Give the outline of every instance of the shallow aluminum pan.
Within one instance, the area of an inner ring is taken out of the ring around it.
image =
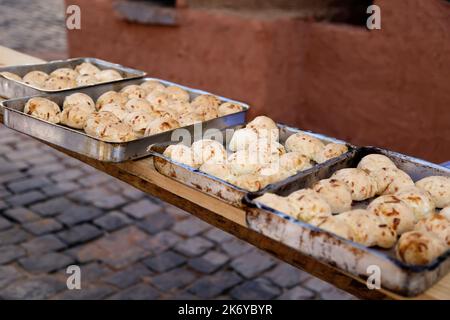
[[[381,271],[381,285],[385,288],[405,296],[412,296],[417,295],[429,288],[447,273],[450,269],[450,250],[427,266],[410,266],[397,259],[393,249],[387,250],[366,247],[351,241],[339,237],[321,229],[295,219],[283,213],[257,202],[255,198],[261,195],[260,192],[246,195],[245,202],[249,207],[247,211],[247,223],[250,228],[334,267],[364,279],[368,277],[368,266],[377,265]],[[407,172],[416,181],[426,176],[437,175],[450,176],[450,169],[421,160],[393,152],[371,147],[365,147],[357,150],[355,154],[331,165],[320,168],[312,173],[291,181],[287,185],[271,188],[269,192],[285,196],[296,190],[309,187],[321,179],[328,178],[336,171],[343,168],[355,167],[365,155],[376,153],[387,155],[401,169]]]
[[[151,149],[154,160],[154,167],[161,173],[185,184],[238,207],[243,207],[242,199],[249,191],[218,178],[183,164],[174,161],[162,154],[168,145],[154,145]],[[339,143],[346,144],[349,148],[349,153],[354,152],[355,147],[343,141],[322,135],[289,127],[285,125],[279,124],[280,134],[280,141],[283,145],[288,137],[299,132],[303,132],[317,138],[326,143]],[[314,169],[308,169],[297,174],[287,179],[265,187],[261,192],[279,185],[286,181],[293,179],[300,174],[310,172]],[[325,163],[316,165],[315,167],[320,167],[325,165],[330,162],[334,162],[346,156],[346,154],[329,161]],[[232,133],[226,134],[226,146],[230,140]],[[236,130],[242,128],[242,126],[238,126],[231,128],[227,130]],[[203,137],[199,137],[196,141]],[[206,135],[204,138],[208,138]]]
[[[83,131],[70,128],[62,125],[50,123],[23,113],[24,106],[30,97],[17,99],[7,100],[2,102],[4,108],[4,124],[10,128],[47,142],[89,157],[99,160],[109,162],[120,162],[143,157],[149,155],[149,147],[156,143],[160,143],[172,140],[172,134],[174,130],[151,136],[127,142],[118,143],[105,142],[88,135]],[[207,94],[207,92],[193,89],[170,82],[154,78],[145,78],[114,83],[104,84],[79,90],[73,90],[69,92],[59,93],[48,95],[40,95],[55,102],[61,106],[66,96],[75,92],[81,92],[91,96],[95,101],[102,93],[112,90],[117,91],[128,85],[141,83],[148,80],[156,80],[166,85],[176,85],[186,90],[192,98],[202,94]],[[243,107],[244,111],[210,120],[202,123],[201,128],[198,124],[185,127],[192,135],[198,131],[214,128],[220,129],[244,123],[246,113],[249,108],[247,104],[235,101],[222,97],[217,97],[224,102],[231,102],[239,104]]]
[[[79,90],[83,88],[95,86],[93,85],[81,86],[74,88],[62,90],[47,90],[23,83],[5,78],[1,73],[6,71],[14,73],[22,77],[28,73],[28,72],[37,70],[49,73],[59,68],[67,67],[72,68],[84,62],[88,62],[93,64],[101,69],[113,69],[119,72],[123,77],[123,79],[101,83],[115,83],[144,77],[146,74],[145,72],[129,68],[99,59],[95,58],[71,58],[73,59],[58,60],[45,63],[15,66],[1,67],[0,70],[0,96],[7,98],[17,98],[42,94],[57,93],[64,92],[70,90]]]

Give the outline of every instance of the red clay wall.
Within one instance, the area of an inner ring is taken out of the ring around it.
[[[70,56],[96,56],[145,70],[151,75],[202,88],[251,103],[254,107],[252,115],[265,113],[279,121],[335,136],[362,145],[378,145],[439,162],[450,160],[450,86],[447,78],[450,74],[450,4],[442,0],[380,0],[375,2],[382,8],[382,30],[369,32],[366,28],[298,20],[287,14],[267,14],[243,15],[223,11],[182,9],[180,27],[168,27],[133,24],[120,19],[115,14],[109,0],[76,0],[69,3],[80,5],[82,10],[82,30],[68,32]]]

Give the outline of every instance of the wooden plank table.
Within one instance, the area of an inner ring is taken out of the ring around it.
[[[60,151],[145,192],[166,202],[176,206],[221,229],[263,250],[284,261],[360,298],[369,299],[402,299],[404,298],[385,290],[369,290],[364,281],[302,254],[280,243],[247,228],[245,210],[239,209],[160,174],[154,169],[152,157],[117,164],[101,162],[69,151],[56,146],[51,146]],[[414,299],[450,299],[450,273],[433,287]],[[22,54],[0,46],[0,65],[13,65],[39,62],[39,59]],[[0,119],[3,123],[2,115]]]

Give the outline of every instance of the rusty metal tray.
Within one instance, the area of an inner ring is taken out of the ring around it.
[[[64,92],[71,90],[79,90],[83,88],[95,86],[100,84],[111,83],[119,83],[128,80],[140,78],[144,77],[146,74],[145,72],[95,58],[86,57],[84,58],[74,58],[62,60],[57,60],[39,64],[34,64],[14,66],[2,67],[0,69],[0,96],[7,98],[17,98],[42,94],[46,94]],[[37,70],[49,73],[57,69],[67,67],[72,68],[84,62],[88,62],[102,69],[113,69],[119,72],[123,77],[123,79],[84,86],[80,86],[75,88],[60,90],[48,90],[40,88],[21,82],[5,78],[1,73],[6,71],[14,73],[22,77],[26,74],[31,71]]]
[[[157,171],[176,180],[226,202],[237,207],[243,207],[242,199],[249,191],[234,185],[226,181],[183,164],[176,162],[162,154],[169,144],[163,145],[154,145],[151,149],[151,153],[154,157],[154,165]],[[315,165],[314,168],[323,167],[329,163],[333,163],[353,152],[356,147],[340,140],[323,135],[290,127],[282,124],[278,124],[280,132],[280,143],[284,144],[288,137],[295,133],[302,132],[315,137],[326,143],[339,143],[346,144],[350,150],[347,153],[339,157],[330,160],[324,163]],[[265,187],[261,192],[281,185],[287,181],[294,179],[299,175],[311,173],[313,169],[308,169],[284,180]],[[242,128],[244,126],[241,125],[228,128],[229,132],[222,134],[226,138],[223,145],[227,146],[231,138],[234,131]],[[194,141],[202,139],[208,139],[207,133],[204,137],[195,137]],[[213,131],[210,135],[214,135]]]
[[[172,135],[177,129],[127,142],[119,143],[106,142],[88,135],[83,131],[74,129],[58,124],[50,123],[23,113],[24,106],[30,97],[2,101],[1,104],[4,108],[4,123],[7,127],[74,152],[105,162],[120,162],[140,158],[150,154],[149,147],[156,143],[161,143],[172,140]],[[112,83],[108,83],[82,89],[40,96],[50,99],[61,106],[66,96],[75,92],[81,92],[90,96],[95,100],[102,94],[111,90],[118,91],[127,85],[138,84],[150,80],[156,80],[168,86],[175,85],[184,89],[194,98],[199,95],[208,94],[207,92],[190,88],[164,80],[153,78],[145,78]],[[188,130],[191,135],[197,134],[209,129],[220,129],[244,123],[246,114],[249,108],[247,104],[218,96],[222,102],[232,102],[242,106],[244,111],[214,119],[198,124],[185,127],[182,130]]]
[[[378,266],[381,271],[381,286],[405,296],[413,296],[421,293],[430,287],[445,275],[450,269],[450,250],[428,265],[422,266],[411,266],[397,259],[393,249],[369,248],[349,240],[347,240],[309,224],[296,219],[256,201],[263,193],[248,193],[244,201],[248,206],[246,218],[248,226],[252,229],[314,258],[362,279],[367,279],[370,274],[370,266]],[[414,181],[418,180],[427,176],[436,175],[450,176],[450,169],[448,168],[397,153],[373,147],[358,148],[354,154],[347,155],[344,159],[316,169],[311,172],[306,173],[282,185],[272,186],[264,191],[286,196],[297,190],[310,187],[316,182],[322,179],[328,178],[336,171],[343,168],[355,167],[364,156],[374,153],[386,155],[402,170],[408,173]],[[361,207],[360,203],[355,207]]]

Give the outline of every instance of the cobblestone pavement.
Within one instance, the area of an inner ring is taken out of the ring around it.
[[[95,170],[30,138],[0,126],[0,299],[352,299],[353,297],[284,263],[172,206],[163,203],[117,180]],[[17,49],[29,46],[30,30],[17,30],[15,23],[4,23],[5,14],[11,20],[24,1],[0,0],[0,19],[3,45],[10,44],[3,37],[14,40]],[[66,266],[76,264],[81,267],[82,290],[68,290],[66,286]],[[59,1],[44,0],[34,10],[33,19],[48,8],[54,8]],[[57,38],[64,33],[59,31],[49,37],[58,43],[65,40]],[[62,18],[58,15],[50,28],[55,30]],[[45,43],[50,49],[53,43]]]

